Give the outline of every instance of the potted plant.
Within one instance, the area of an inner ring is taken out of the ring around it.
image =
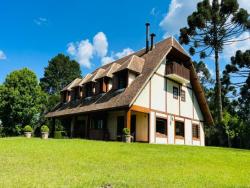
[[[130,143],[131,141],[130,129],[128,128],[124,128],[123,131],[124,136],[124,140],[126,143]]]
[[[48,139],[49,131],[49,129],[47,125],[43,125],[41,128],[41,133],[42,139]]]
[[[31,135],[33,130],[31,126],[30,125],[26,125],[23,129],[24,134],[26,138],[31,138]]]

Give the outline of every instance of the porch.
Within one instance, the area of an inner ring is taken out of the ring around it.
[[[132,141],[141,142],[149,142],[149,113],[140,109],[132,108],[128,110],[124,109],[113,111],[106,111],[95,112],[88,114],[82,114],[68,117],[60,118],[61,122],[63,122],[63,126],[67,135],[71,138],[82,138],[96,140],[101,140],[122,141],[123,135],[123,130],[125,127],[130,129],[131,134],[132,138]]]

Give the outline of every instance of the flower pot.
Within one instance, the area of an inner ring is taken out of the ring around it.
[[[42,139],[48,139],[48,137],[49,133],[47,132],[43,132],[41,133]]]
[[[125,135],[124,138],[125,136],[125,141],[126,143],[130,143],[131,141],[131,135]]]
[[[24,132],[25,137],[27,138],[31,138],[31,132]]]

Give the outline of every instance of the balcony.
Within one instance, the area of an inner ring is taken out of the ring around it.
[[[180,83],[185,84],[190,82],[190,70],[185,67],[184,66],[179,64],[175,62],[171,62],[166,64],[166,76]]]

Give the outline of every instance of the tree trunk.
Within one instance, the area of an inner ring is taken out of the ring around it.
[[[219,50],[215,49],[215,60],[216,76],[216,88],[215,86],[216,92],[216,99],[215,103],[216,101],[217,117],[218,123],[221,123],[223,119],[222,110],[222,104],[221,89],[221,85],[220,74],[219,70],[220,72],[218,57],[219,59],[218,55],[218,51]]]

